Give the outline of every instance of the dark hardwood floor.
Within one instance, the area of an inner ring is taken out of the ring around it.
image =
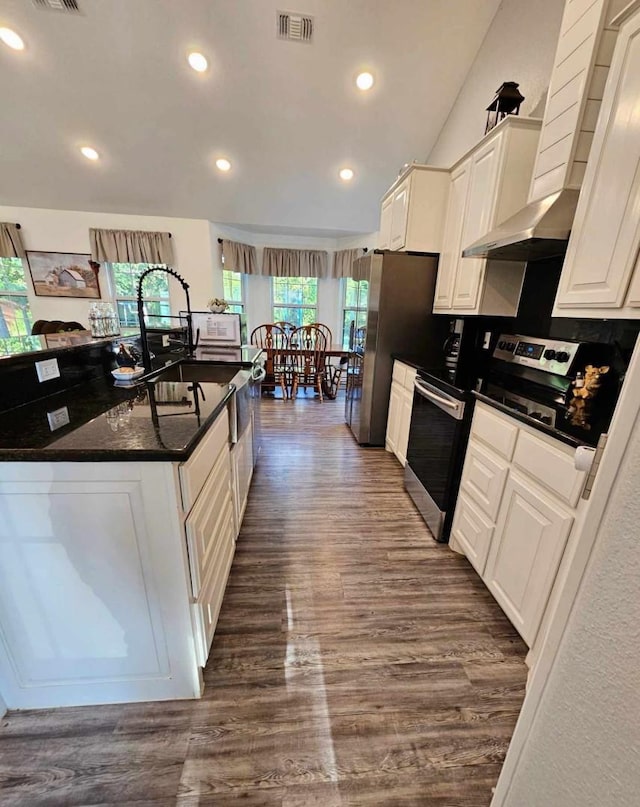
[[[206,691],[202,700],[10,713],[0,721],[0,805],[116,805],[201,807],[211,805],[300,807],[349,805],[487,807],[524,697],[526,648],[466,560],[433,541],[402,486],[402,470],[393,456],[380,449],[359,449],[342,421],[342,401],[320,403],[302,393],[297,401],[262,400],[264,447],[254,480],[210,660],[205,671]]]

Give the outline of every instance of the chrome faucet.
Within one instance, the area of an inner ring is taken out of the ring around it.
[[[189,293],[189,285],[180,274],[171,268],[156,265],[150,267],[142,273],[138,281],[137,296],[137,304],[138,314],[141,336],[141,340],[143,364],[147,371],[151,371],[151,355],[149,351],[148,344],[147,331],[144,314],[143,287],[143,281],[148,275],[154,272],[163,272],[176,278],[182,286],[186,297],[187,343],[188,355],[193,356],[196,348],[199,334],[196,337],[195,342],[193,336],[192,317]]]

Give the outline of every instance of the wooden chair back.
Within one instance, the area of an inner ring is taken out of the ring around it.
[[[284,321],[278,321],[278,322],[273,323],[283,329],[287,336],[289,338],[291,334],[297,326],[292,323]]]
[[[285,379],[285,373],[287,360],[285,352],[289,346],[289,339],[284,329],[274,323],[264,323],[253,330],[250,337],[251,344],[264,349],[266,354],[265,367],[265,377],[262,383],[263,390],[275,390],[276,383],[282,387],[284,397],[287,397]]]
[[[322,382],[324,381],[327,344],[325,333],[315,325],[306,325],[295,329],[290,336],[291,362],[292,396],[295,397],[299,386],[308,387],[310,386],[317,390],[322,401]]]

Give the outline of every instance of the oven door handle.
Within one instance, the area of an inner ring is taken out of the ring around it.
[[[465,406],[464,402],[455,399],[442,396],[437,389],[427,384],[418,378],[414,379],[414,388],[416,392],[452,416],[459,420],[463,418],[463,415]]]

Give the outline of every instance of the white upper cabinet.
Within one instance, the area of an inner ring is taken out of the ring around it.
[[[526,204],[539,136],[541,120],[509,116],[489,132],[471,152],[463,157],[452,169],[444,239],[433,311],[509,316],[516,315],[524,274],[524,264],[462,257],[462,250]]]
[[[438,268],[434,302],[434,310],[442,309],[447,310],[453,307],[453,293],[462,242],[462,234],[471,170],[471,160],[469,158],[452,171],[451,177],[443,245]]]
[[[609,317],[640,317],[640,271],[638,257],[640,242],[640,84],[640,7],[636,4],[636,12],[623,18],[604,95],[571,236],[560,281],[554,312],[556,316]]]
[[[432,252],[437,253],[441,252],[442,246],[444,223],[449,185],[449,171],[444,169],[420,165],[413,165],[398,178],[382,200],[378,245],[379,249]]]
[[[382,201],[378,245],[378,249],[390,249],[392,219],[392,215],[394,196],[392,193]]]

